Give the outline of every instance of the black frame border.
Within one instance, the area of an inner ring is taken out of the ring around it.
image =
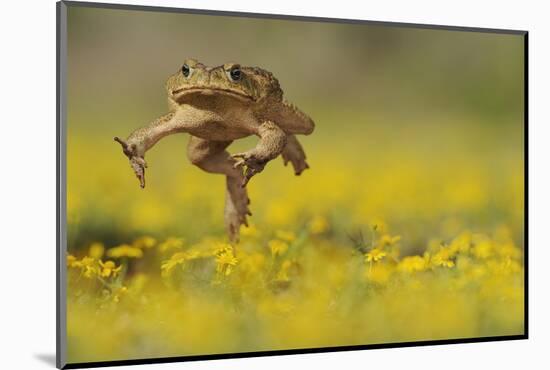
[[[528,194],[528,182],[529,103],[528,94],[529,60],[528,41],[529,32],[525,30],[501,29],[395,22],[276,14],[241,12],[139,5],[73,1],[62,0],[56,3],[56,43],[57,51],[56,74],[56,226],[56,350],[56,368],[63,369],[94,368],[100,367],[165,363],[242,358],[364,350],[373,349],[398,348],[520,340],[529,339],[529,300],[528,277],[529,273],[528,220],[529,199]],[[66,285],[64,272],[66,247],[64,235],[66,222],[64,209],[66,193],[65,189],[66,131],[65,95],[66,69],[66,7],[79,7],[156,12],[181,13],[189,14],[287,20],[295,21],[340,23],[454,31],[486,33],[507,34],[523,36],[524,44],[524,154],[524,302],[524,334],[499,336],[382,343],[359,345],[245,352],[166,357],[105,361],[74,363],[66,363]]]

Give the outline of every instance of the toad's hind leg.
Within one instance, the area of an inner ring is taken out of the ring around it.
[[[188,157],[192,164],[197,166],[207,172],[222,174],[226,175],[226,185],[225,222],[228,235],[230,240],[234,242],[238,241],[240,225],[243,224],[247,226],[246,216],[251,214],[248,206],[250,202],[248,197],[246,188],[241,186],[243,182],[244,178],[242,171],[234,166],[236,162],[225,149],[231,144],[231,141],[211,141],[192,136],[188,146]]]
[[[288,162],[291,162],[294,169],[295,175],[300,175],[304,170],[310,168],[306,161],[306,156],[304,151],[301,145],[298,141],[295,135],[288,135],[287,138],[286,144],[281,154],[285,165],[286,166]]]

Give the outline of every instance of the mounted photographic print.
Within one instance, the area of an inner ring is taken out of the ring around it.
[[[61,1],[58,5],[58,367],[68,368],[423,345],[527,338],[526,259],[527,32],[256,14]]]

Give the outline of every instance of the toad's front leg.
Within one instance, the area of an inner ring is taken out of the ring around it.
[[[254,175],[262,171],[267,163],[282,153],[286,143],[286,135],[284,131],[272,121],[266,121],[258,127],[257,135],[260,137],[258,144],[252,149],[245,152],[232,155],[232,157],[238,159],[234,166],[244,168],[244,178],[242,184],[243,188]]]
[[[126,140],[115,137],[114,140],[118,142],[122,147],[123,152],[128,158],[136,176],[139,179],[141,188],[145,188],[145,169],[147,165],[145,161],[145,153],[157,143],[162,138],[169,135],[181,132],[186,132],[187,128],[182,120],[177,119],[175,112],[170,112],[154,120],[154,121],[145,127],[139,128],[130,134]]]

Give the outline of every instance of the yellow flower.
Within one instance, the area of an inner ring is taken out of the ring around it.
[[[139,248],[134,247],[126,244],[122,244],[122,245],[112,248],[107,251],[107,255],[112,258],[119,258],[123,257],[136,258],[141,258],[143,255],[143,251]]]
[[[133,241],[133,246],[137,247],[138,248],[146,248],[148,249],[154,247],[157,243],[156,239],[152,237],[148,236],[143,236]]]
[[[268,244],[269,247],[273,256],[276,256],[284,254],[287,251],[289,247],[288,243],[287,243],[281,240],[275,239],[269,241]]]
[[[95,259],[90,257],[85,257],[80,261],[83,267],[84,266],[92,266],[94,263]]]
[[[79,268],[83,266],[82,265],[80,261],[74,256],[69,254],[67,257],[67,267],[75,268]]]
[[[234,255],[233,249],[230,245],[226,245],[220,249],[217,255],[216,260],[217,265],[216,267],[216,271],[227,276],[232,272],[232,268],[237,264],[238,260]]]
[[[83,269],[83,275],[87,278],[91,278],[97,275],[98,271],[94,259],[90,257],[85,257],[80,261]]]
[[[77,268],[83,269],[82,270],[83,275],[87,278],[91,278],[99,272],[96,265],[96,261],[94,258],[86,256],[79,261],[73,255],[68,255],[67,259],[67,263],[68,267]]]
[[[401,236],[393,236],[393,237],[387,234],[384,234],[380,239],[379,243],[380,241],[381,246],[390,246],[395,244],[399,241],[401,240]]]
[[[472,239],[471,233],[467,232],[463,232],[462,234],[458,236],[454,239],[453,240],[450,245],[449,248],[452,254],[458,254],[456,253],[464,254],[468,254],[469,251],[471,246],[471,237]]]
[[[437,266],[441,266],[445,267],[450,268],[454,267],[455,263],[453,261],[449,260],[437,260],[433,263]]]
[[[90,266],[85,266],[84,272],[84,276],[89,279],[93,278],[98,273],[98,269],[96,267]]]
[[[217,255],[218,255],[226,253],[233,253],[233,247],[231,244],[227,243],[216,242],[214,246],[215,246],[214,253],[212,254]]]
[[[398,270],[410,273],[423,271],[427,268],[427,264],[425,258],[418,256],[410,256],[402,259],[397,266]]]
[[[447,247],[440,245],[438,250],[431,258],[431,263],[435,266],[439,266],[446,267],[450,268],[456,266],[452,259],[458,250]]]
[[[122,269],[122,265],[116,267],[116,264],[112,261],[109,260],[105,262],[99,261],[99,265],[101,266],[101,269],[99,273],[101,277],[116,277],[121,270]]]
[[[440,266],[449,268],[454,267],[455,263],[450,259],[451,257],[448,250],[446,248],[442,248],[440,252],[436,253],[431,259],[432,264],[435,266]]]
[[[99,242],[95,242],[90,245],[88,255],[93,258],[98,260],[102,258],[104,253],[105,248],[103,244]]]
[[[162,263],[161,268],[162,273],[165,274],[169,274],[172,270],[175,267],[179,264],[181,264],[185,261],[187,256],[185,252],[178,252],[173,255],[172,255],[170,259]]]
[[[329,224],[325,217],[319,216],[315,216],[310,222],[308,226],[310,233],[316,235],[321,234],[327,231],[329,227]]]
[[[376,262],[380,260],[386,256],[386,252],[383,251],[377,248],[374,248],[369,252],[365,254],[365,258],[366,262]]]
[[[171,249],[179,249],[183,247],[184,243],[183,239],[180,238],[170,237],[163,242],[159,244],[159,248],[161,252],[166,252]]]
[[[290,231],[279,230],[277,231],[276,232],[276,236],[277,238],[290,243],[291,242],[293,242],[296,238],[296,236],[294,232]]]

